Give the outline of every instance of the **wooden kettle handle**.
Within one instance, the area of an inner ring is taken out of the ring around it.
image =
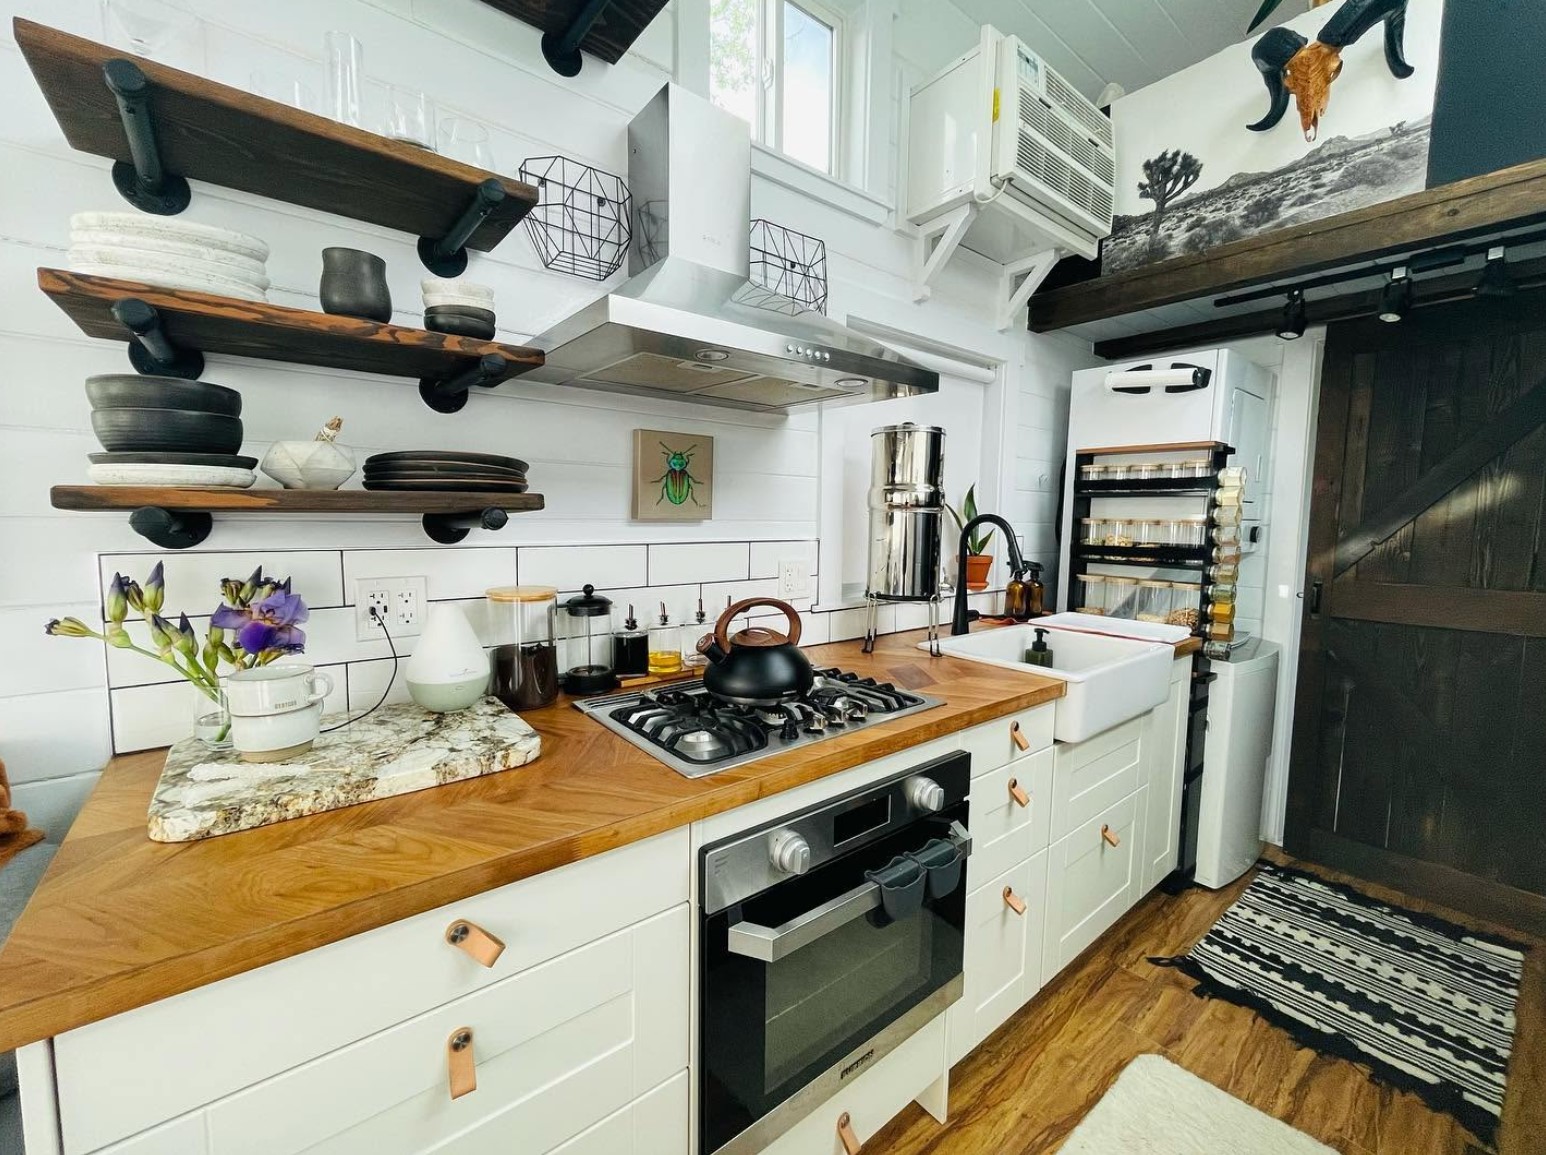
[[[731,646],[728,634],[729,627],[734,618],[749,609],[758,606],[766,606],[783,612],[789,624],[788,635],[780,635],[772,630],[758,632],[767,636],[743,644],[770,646],[787,644],[797,645],[801,637],[802,627],[798,612],[788,603],[779,599],[753,597],[730,605],[720,616],[715,627],[714,638],[720,650],[729,653]]]

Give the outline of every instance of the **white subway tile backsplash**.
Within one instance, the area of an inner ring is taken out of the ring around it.
[[[106,682],[102,643],[92,638],[50,637],[44,634],[45,624],[52,618],[76,617],[95,630],[103,625],[96,603],[75,603],[41,608],[30,607],[0,610],[0,654],[6,657],[0,664],[0,698],[16,695],[30,695],[103,686]]]
[[[112,752],[107,698],[101,689],[88,689],[0,698],[0,752],[13,785],[60,776],[105,764]]]
[[[348,710],[352,716],[372,708],[382,701],[390,678],[390,693],[385,694],[384,705],[411,701],[401,662],[394,673],[393,663],[389,660],[350,663],[347,668],[347,692]]]
[[[649,549],[649,585],[664,585],[745,580],[749,577],[749,544],[745,542],[719,542],[715,543],[687,543],[651,545]]]
[[[754,541],[750,543],[750,579],[778,577],[780,563],[786,560],[804,560],[811,578],[813,590],[817,569],[817,543],[812,540],[794,541]]]
[[[647,574],[647,545],[575,545],[522,547],[519,551],[518,572],[520,584],[552,586],[562,590],[577,590],[588,583],[599,589],[642,587],[650,583]]]
[[[517,584],[517,548],[507,546],[465,547],[401,550],[348,550],[343,555],[344,603],[355,604],[359,581],[365,578],[419,576],[427,578],[428,596],[431,601],[482,597],[487,588]]]
[[[284,550],[244,552],[214,552],[172,551],[102,554],[98,560],[103,593],[115,572],[143,584],[157,561],[162,562],[165,579],[165,601],[162,612],[208,615],[221,604],[220,583],[225,577],[243,581],[261,566],[265,575],[276,580],[291,579],[293,592],[299,593],[311,609],[346,605],[342,576],[342,559],[339,551]]]

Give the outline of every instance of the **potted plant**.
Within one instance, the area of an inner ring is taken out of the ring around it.
[[[216,749],[230,746],[229,724],[220,683],[222,665],[238,671],[268,664],[285,655],[303,652],[306,634],[299,628],[310,616],[302,597],[292,592],[289,578],[279,581],[265,576],[260,566],[246,579],[224,579],[221,583],[222,602],[213,612],[202,646],[186,612],[175,623],[161,615],[165,594],[163,564],[158,561],[143,586],[116,573],[106,590],[104,631],[98,632],[76,618],[53,619],[44,628],[50,636],[94,638],[106,644],[140,654],[166,665],[197,689],[202,707],[195,721],[195,735]],[[142,614],[151,649],[136,643],[125,623],[130,611]]]
[[[967,541],[967,590],[979,592],[988,588],[990,573],[994,558],[984,552],[995,530],[990,527],[974,531]],[[959,511],[947,503],[946,507],[961,530],[979,514],[973,484],[969,489]]]

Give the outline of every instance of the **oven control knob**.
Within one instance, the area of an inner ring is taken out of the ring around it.
[[[774,835],[771,841],[770,857],[773,867],[784,874],[803,875],[809,870],[811,863],[811,849],[806,839],[795,831],[783,830]]]
[[[907,778],[904,784],[904,795],[913,808],[927,812],[937,812],[943,809],[946,801],[944,789],[931,779],[921,776]]]

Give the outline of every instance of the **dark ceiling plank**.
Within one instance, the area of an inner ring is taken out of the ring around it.
[[[1275,281],[1287,277],[1389,256],[1446,240],[1479,235],[1546,218],[1546,158],[1301,225],[1281,229],[1191,255],[1033,295],[1030,302],[1030,328],[1037,332],[1052,331]]]

